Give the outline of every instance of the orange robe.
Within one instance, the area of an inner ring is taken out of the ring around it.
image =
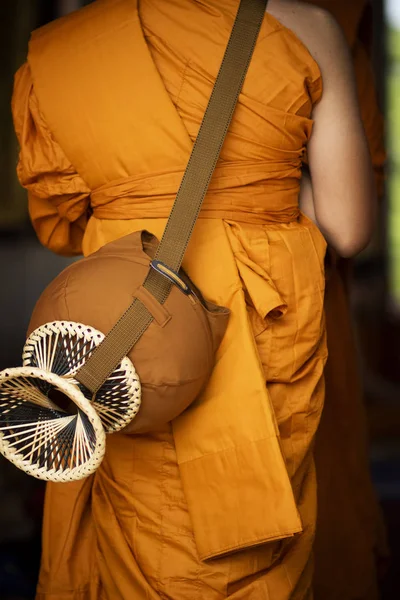
[[[48,485],[45,504],[42,563],[37,600],[225,599],[240,600],[312,600],[312,551],[316,518],[316,480],[313,457],[313,442],[323,406],[326,347],[323,307],[325,241],[316,226],[298,212],[298,199],[302,162],[312,128],[311,112],[322,93],[321,72],[309,52],[293,33],[267,14],[228,136],[183,266],[207,298],[232,309],[228,331],[219,350],[212,379],[202,397],[160,434],[135,436],[109,435],[106,456],[96,474],[80,483]],[[31,218],[40,240],[51,250],[65,254],[90,253],[108,242],[143,227],[160,236],[177,190],[221,62],[238,4],[237,0],[173,0],[100,0],[33,33],[27,62],[17,74],[13,104],[15,124],[21,147],[18,174],[28,191]]]
[[[373,487],[369,468],[366,417],[351,315],[347,290],[349,269],[349,261],[340,261],[330,268],[325,297],[325,308],[328,337],[328,359],[325,372],[326,382],[325,404],[316,440],[315,454],[318,489],[318,514],[315,546],[315,565],[314,588],[316,600],[376,600],[379,596],[377,585],[377,559],[387,553],[382,517]],[[379,197],[383,192],[385,158],[383,120],[377,101],[372,65],[366,48],[359,37],[361,23],[367,0],[307,0],[331,11],[343,28],[352,52],[361,111],[373,163]]]

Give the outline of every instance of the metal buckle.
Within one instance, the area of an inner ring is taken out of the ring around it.
[[[150,266],[157,272],[161,275],[167,278],[170,282],[176,286],[185,294],[189,296],[194,292],[191,289],[181,278],[178,273],[169,268],[167,265],[160,261],[155,259],[150,262]]]

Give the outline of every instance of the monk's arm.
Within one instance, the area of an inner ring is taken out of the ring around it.
[[[340,255],[348,257],[357,254],[368,244],[373,231],[377,203],[372,164],[359,108],[351,55],[341,29],[333,18],[325,12],[321,12],[316,18],[315,36],[311,43],[313,54],[319,65],[322,73],[324,89],[322,99],[313,109],[314,128],[308,147],[308,154],[311,177],[315,220],[328,242]]]

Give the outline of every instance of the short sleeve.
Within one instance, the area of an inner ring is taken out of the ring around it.
[[[321,100],[323,91],[323,84],[321,72],[316,62],[313,59],[310,71],[306,79],[306,83],[307,89],[311,103],[311,110]],[[303,157],[303,165],[308,166],[308,159],[307,148]]]
[[[53,137],[41,113],[35,93],[29,66],[27,63],[20,68],[15,77],[12,105],[14,125],[20,148],[17,172],[20,183],[28,192],[29,213],[34,228],[41,243],[56,253],[64,255],[77,255],[82,253],[82,241],[89,214],[90,189],[78,174]]]
[[[306,81],[307,88],[311,101],[313,107],[319,102],[322,96],[323,90],[323,81],[321,71],[319,66],[314,58],[309,53],[308,70]]]
[[[311,100],[313,106],[319,102],[322,96],[323,88],[322,77],[320,72],[318,71],[314,77],[310,77],[307,81],[308,88]]]

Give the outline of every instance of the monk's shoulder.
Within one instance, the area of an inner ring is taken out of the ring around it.
[[[313,4],[306,1],[286,0],[269,0],[267,11],[274,15],[277,19],[282,21],[285,26],[296,26],[296,22],[298,28],[310,28],[316,25],[328,26],[337,26],[337,22],[331,11],[324,8],[317,4]]]
[[[35,30],[31,36],[31,44],[50,44],[54,45],[58,42],[71,44],[78,43],[84,44],[85,40],[93,36],[98,36],[111,30],[121,26],[126,20],[135,14],[134,8],[135,2],[130,3],[128,0],[97,0],[85,6],[64,16],[54,20],[47,24]]]
[[[340,55],[347,51],[347,43],[342,29],[335,18],[328,10],[312,4],[290,0],[270,0],[268,7],[268,11],[286,27],[292,31],[301,41],[307,48],[312,56],[323,70],[330,62],[335,61],[335,56]]]

